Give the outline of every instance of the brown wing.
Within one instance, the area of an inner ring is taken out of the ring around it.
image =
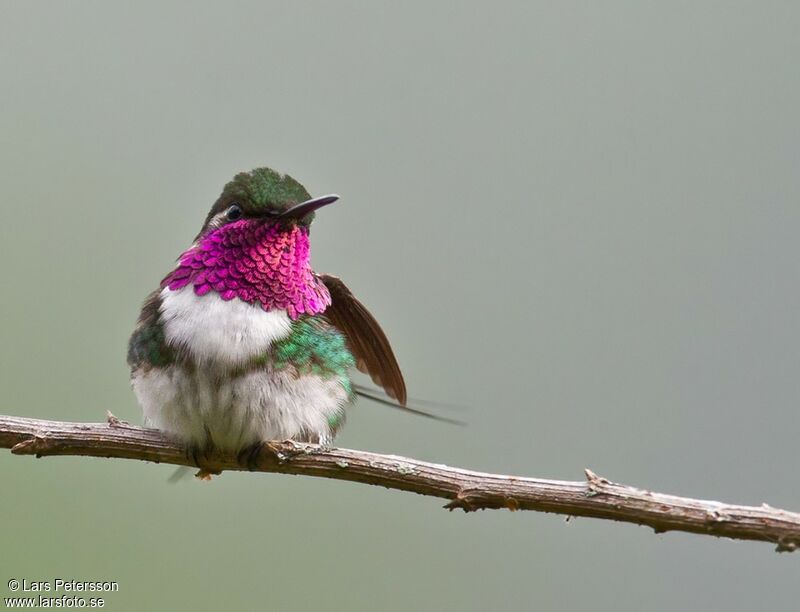
[[[317,276],[324,282],[331,295],[332,305],[323,313],[346,337],[349,347],[355,358],[357,368],[370,376],[374,383],[382,387],[389,397],[396,399],[399,404],[405,406],[407,398],[404,380],[400,369],[388,340],[380,326],[363,304],[357,299],[339,278],[331,275],[322,274]]]

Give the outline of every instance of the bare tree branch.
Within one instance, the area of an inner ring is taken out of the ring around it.
[[[488,509],[530,510],[627,522],[649,526],[658,533],[673,530],[745,540],[757,540],[775,543],[778,551],[792,551],[800,546],[800,514],[767,506],[745,506],[666,495],[611,482],[586,469],[586,482],[559,481],[476,472],[402,457],[285,441],[265,443],[260,451],[244,466],[235,456],[216,454],[203,459],[202,474],[218,473],[225,470],[248,470],[313,476],[371,484],[450,500],[445,508],[469,511]],[[72,455],[131,459],[196,467],[183,447],[165,438],[157,430],[135,427],[119,420],[109,413],[108,423],[75,423],[0,416],[0,448],[10,448],[14,455]]]

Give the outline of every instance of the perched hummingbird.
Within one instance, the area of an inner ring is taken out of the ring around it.
[[[309,231],[315,211],[338,200],[336,194],[313,198],[297,180],[268,168],[259,168],[235,176],[225,187],[208,214],[200,232],[156,291],[148,295],[129,343],[128,355],[133,389],[144,412],[145,422],[187,445],[197,461],[197,451],[207,454],[214,448],[242,454],[268,440],[283,439],[330,444],[344,421],[345,409],[358,392],[370,393],[352,383],[349,372],[353,366],[368,374],[398,406],[406,406],[405,382],[388,340],[376,320],[337,277],[313,272],[310,263]]]

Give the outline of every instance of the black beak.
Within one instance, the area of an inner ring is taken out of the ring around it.
[[[287,209],[278,216],[279,218],[300,219],[322,207],[332,203],[338,200],[339,196],[335,194],[331,194],[311,199],[295,205]]]

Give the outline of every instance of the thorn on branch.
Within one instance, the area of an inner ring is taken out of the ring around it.
[[[127,421],[122,420],[117,417],[110,411],[106,411],[107,420],[107,424],[111,427],[119,427],[129,425]]]
[[[461,509],[466,513],[476,511],[481,508],[470,499],[470,494],[466,491],[462,490],[457,493],[456,497],[443,507],[451,511],[457,509]]]
[[[587,482],[587,488],[586,497],[592,497],[601,494],[603,486],[611,484],[609,480],[599,476],[590,469],[585,467],[584,471]]]
[[[586,467],[584,471],[587,481],[591,484],[599,485],[610,484],[610,482],[608,479],[599,476],[590,469]]]
[[[793,552],[797,550],[800,544],[797,540],[791,539],[782,538],[778,540],[777,545],[775,550],[780,553],[787,552]]]
[[[35,455],[38,459],[42,456],[41,454],[49,445],[45,437],[35,435],[18,443],[11,448],[11,453],[17,455]]]

